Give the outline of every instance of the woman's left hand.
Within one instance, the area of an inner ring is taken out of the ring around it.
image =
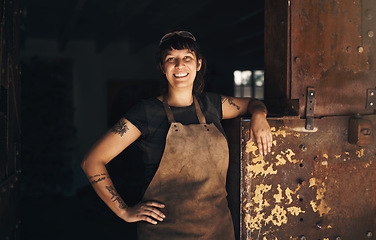
[[[251,128],[250,131],[250,138],[249,142],[255,140],[261,155],[265,155],[271,151],[272,143],[272,139],[273,139],[270,127],[268,122],[266,119],[266,114],[263,112],[256,112],[252,114]]]

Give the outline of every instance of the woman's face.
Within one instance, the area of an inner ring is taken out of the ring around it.
[[[195,53],[188,49],[184,49],[180,50],[173,49],[169,51],[164,60],[164,64],[162,67],[163,72],[168,80],[170,89],[181,89],[186,88],[192,90],[197,71],[201,69],[202,60],[200,59],[197,60]]]

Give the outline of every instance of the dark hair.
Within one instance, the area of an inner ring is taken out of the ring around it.
[[[202,54],[199,46],[196,41],[191,38],[181,36],[177,34],[172,34],[172,36],[160,43],[158,51],[156,55],[157,61],[159,66],[158,67],[160,71],[164,76],[164,81],[162,81],[162,94],[166,94],[168,90],[168,82],[163,73],[162,68],[164,65],[164,60],[170,50],[174,49],[178,50],[187,49],[195,53],[197,60],[201,59],[202,62],[200,71],[197,72],[193,87],[193,94],[199,94],[203,92],[205,85],[204,80],[204,76],[206,69],[206,61]]]

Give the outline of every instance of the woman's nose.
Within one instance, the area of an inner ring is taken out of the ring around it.
[[[176,62],[175,66],[178,68],[183,66],[184,64],[183,65],[183,60],[181,59],[177,59]]]

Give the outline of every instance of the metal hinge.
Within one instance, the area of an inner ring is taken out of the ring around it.
[[[376,89],[367,89],[367,98],[366,109],[376,109]]]
[[[315,88],[309,87],[307,89],[306,109],[306,124],[305,128],[308,130],[313,130],[314,128],[314,113],[315,99],[316,93]]]

